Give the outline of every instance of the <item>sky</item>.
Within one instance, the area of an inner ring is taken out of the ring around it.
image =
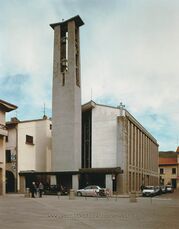
[[[10,112],[7,116],[7,120],[15,116],[21,120],[36,119],[43,117],[45,106],[45,114],[51,117],[52,101],[53,48],[53,31],[49,24],[61,22],[79,14],[85,24],[80,29],[81,55],[82,104],[92,99],[98,103],[114,106],[118,106],[122,102],[130,113],[158,140],[159,150],[175,150],[179,142],[179,46],[179,0],[68,0],[0,0],[0,98],[18,106],[17,111]]]

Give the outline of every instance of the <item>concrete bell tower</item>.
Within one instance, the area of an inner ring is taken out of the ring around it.
[[[52,171],[78,171],[81,166],[81,90],[80,67],[80,44],[79,27],[85,24],[79,16],[76,16],[71,19],[50,25],[54,31],[54,49],[53,72],[53,82],[52,105]]]

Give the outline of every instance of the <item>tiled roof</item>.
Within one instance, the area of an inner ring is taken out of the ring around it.
[[[172,165],[177,164],[177,158],[159,158],[159,165]]]

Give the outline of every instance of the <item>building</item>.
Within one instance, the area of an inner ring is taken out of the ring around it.
[[[124,108],[122,104],[118,107],[114,107],[97,104],[91,100],[90,102],[82,106],[83,111],[82,114],[82,169],[79,171],[84,174],[81,180],[82,184],[94,182],[110,188],[119,193],[128,193],[132,191],[139,191],[141,185],[157,185],[159,180],[158,171],[158,144],[155,138]]]
[[[74,172],[68,177],[68,173],[65,179],[69,179],[69,183],[73,182],[72,186],[78,188],[78,176],[75,174],[79,169],[81,165],[81,99],[81,89],[80,66],[80,50],[79,27],[84,24],[82,20],[79,16],[76,16],[71,19],[50,25],[54,31],[54,44],[53,77],[52,107],[52,120],[53,124],[52,137],[52,171],[57,172]],[[54,181],[56,184],[56,177],[54,177]],[[71,181],[71,176],[72,175],[72,181]]]
[[[52,115],[53,126],[52,137],[52,171],[76,171],[80,168],[81,146],[81,90],[80,67],[80,54],[79,27],[84,24],[80,17],[76,15],[76,17],[70,19],[59,23],[50,24],[54,31],[54,55],[53,78],[53,82]]]
[[[139,191],[141,185],[158,185],[159,178],[158,173],[158,146],[157,142],[149,132],[122,106],[117,107],[107,106],[90,101],[82,106],[82,144],[81,157],[77,158],[80,165],[77,171],[53,171],[51,168],[51,129],[53,129],[51,125],[51,120],[46,118],[44,119],[20,121],[13,117],[10,122],[7,122],[8,136],[6,150],[6,165],[7,191],[11,192],[15,190],[16,186],[19,191],[24,192],[26,187],[29,187],[32,181],[43,180],[44,183],[63,185],[69,189],[73,187],[73,175],[77,176],[78,180],[78,185],[75,189],[83,187],[89,184],[97,184],[103,187],[107,187],[114,192],[121,193],[128,193],[132,191]],[[18,168],[16,170],[16,160]],[[17,178],[17,185],[15,182]]]
[[[6,188],[5,167],[5,144],[6,138],[8,133],[5,124],[5,116],[6,112],[9,112],[18,108],[14,105],[6,102],[7,101],[0,100],[0,195],[4,195],[5,193]]]
[[[51,129],[52,127],[51,120],[45,116],[41,119],[21,121],[16,118],[12,118],[11,121],[6,123],[8,134],[6,144],[6,188],[7,192],[14,192],[19,191],[24,192],[25,188],[30,186],[31,182],[35,179],[36,180],[39,178],[33,176],[33,172],[44,172],[51,171]],[[28,173],[32,175],[26,177],[22,175]],[[42,177],[39,179],[43,179]]]
[[[164,185],[168,185],[169,184],[171,185],[175,188],[179,188],[179,151],[179,146],[176,151],[176,152],[171,151],[161,152],[160,151],[159,164],[160,184]]]
[[[18,172],[20,175],[20,190],[25,190],[33,179],[43,178],[48,180],[50,177],[50,183],[64,186],[70,189],[77,189],[89,184],[94,184],[102,186],[119,193],[128,193],[132,191],[139,191],[141,185],[154,185],[158,184],[158,145],[156,139],[125,109],[121,103],[119,107],[104,106],[91,101],[85,104],[81,108],[81,88],[80,65],[80,48],[79,27],[84,24],[80,17],[76,16],[68,20],[57,23],[51,25],[54,31],[54,57],[53,74],[52,119],[52,144],[51,165],[51,170],[48,171],[44,165],[47,158],[42,158],[45,152],[37,151],[35,146],[39,143],[39,150],[43,142],[39,139],[35,139],[37,135],[33,125],[29,128],[33,131],[27,132],[29,126],[22,128],[21,139],[18,139]],[[43,161],[43,166],[40,166],[41,160]]]

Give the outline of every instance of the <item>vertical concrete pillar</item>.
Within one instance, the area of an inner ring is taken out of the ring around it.
[[[106,174],[105,177],[106,184],[106,188],[112,191],[113,191],[113,185],[112,174]],[[116,179],[116,178],[115,177],[115,179]]]
[[[76,175],[72,175],[72,189],[77,190],[79,187],[79,175],[78,174]]]
[[[25,193],[26,189],[26,181],[25,176],[20,176],[20,180],[19,185],[20,185],[19,190],[20,193]],[[30,188],[29,186],[28,188]]]
[[[51,175],[50,178],[50,184],[52,185],[56,185],[57,184],[56,175]]]

